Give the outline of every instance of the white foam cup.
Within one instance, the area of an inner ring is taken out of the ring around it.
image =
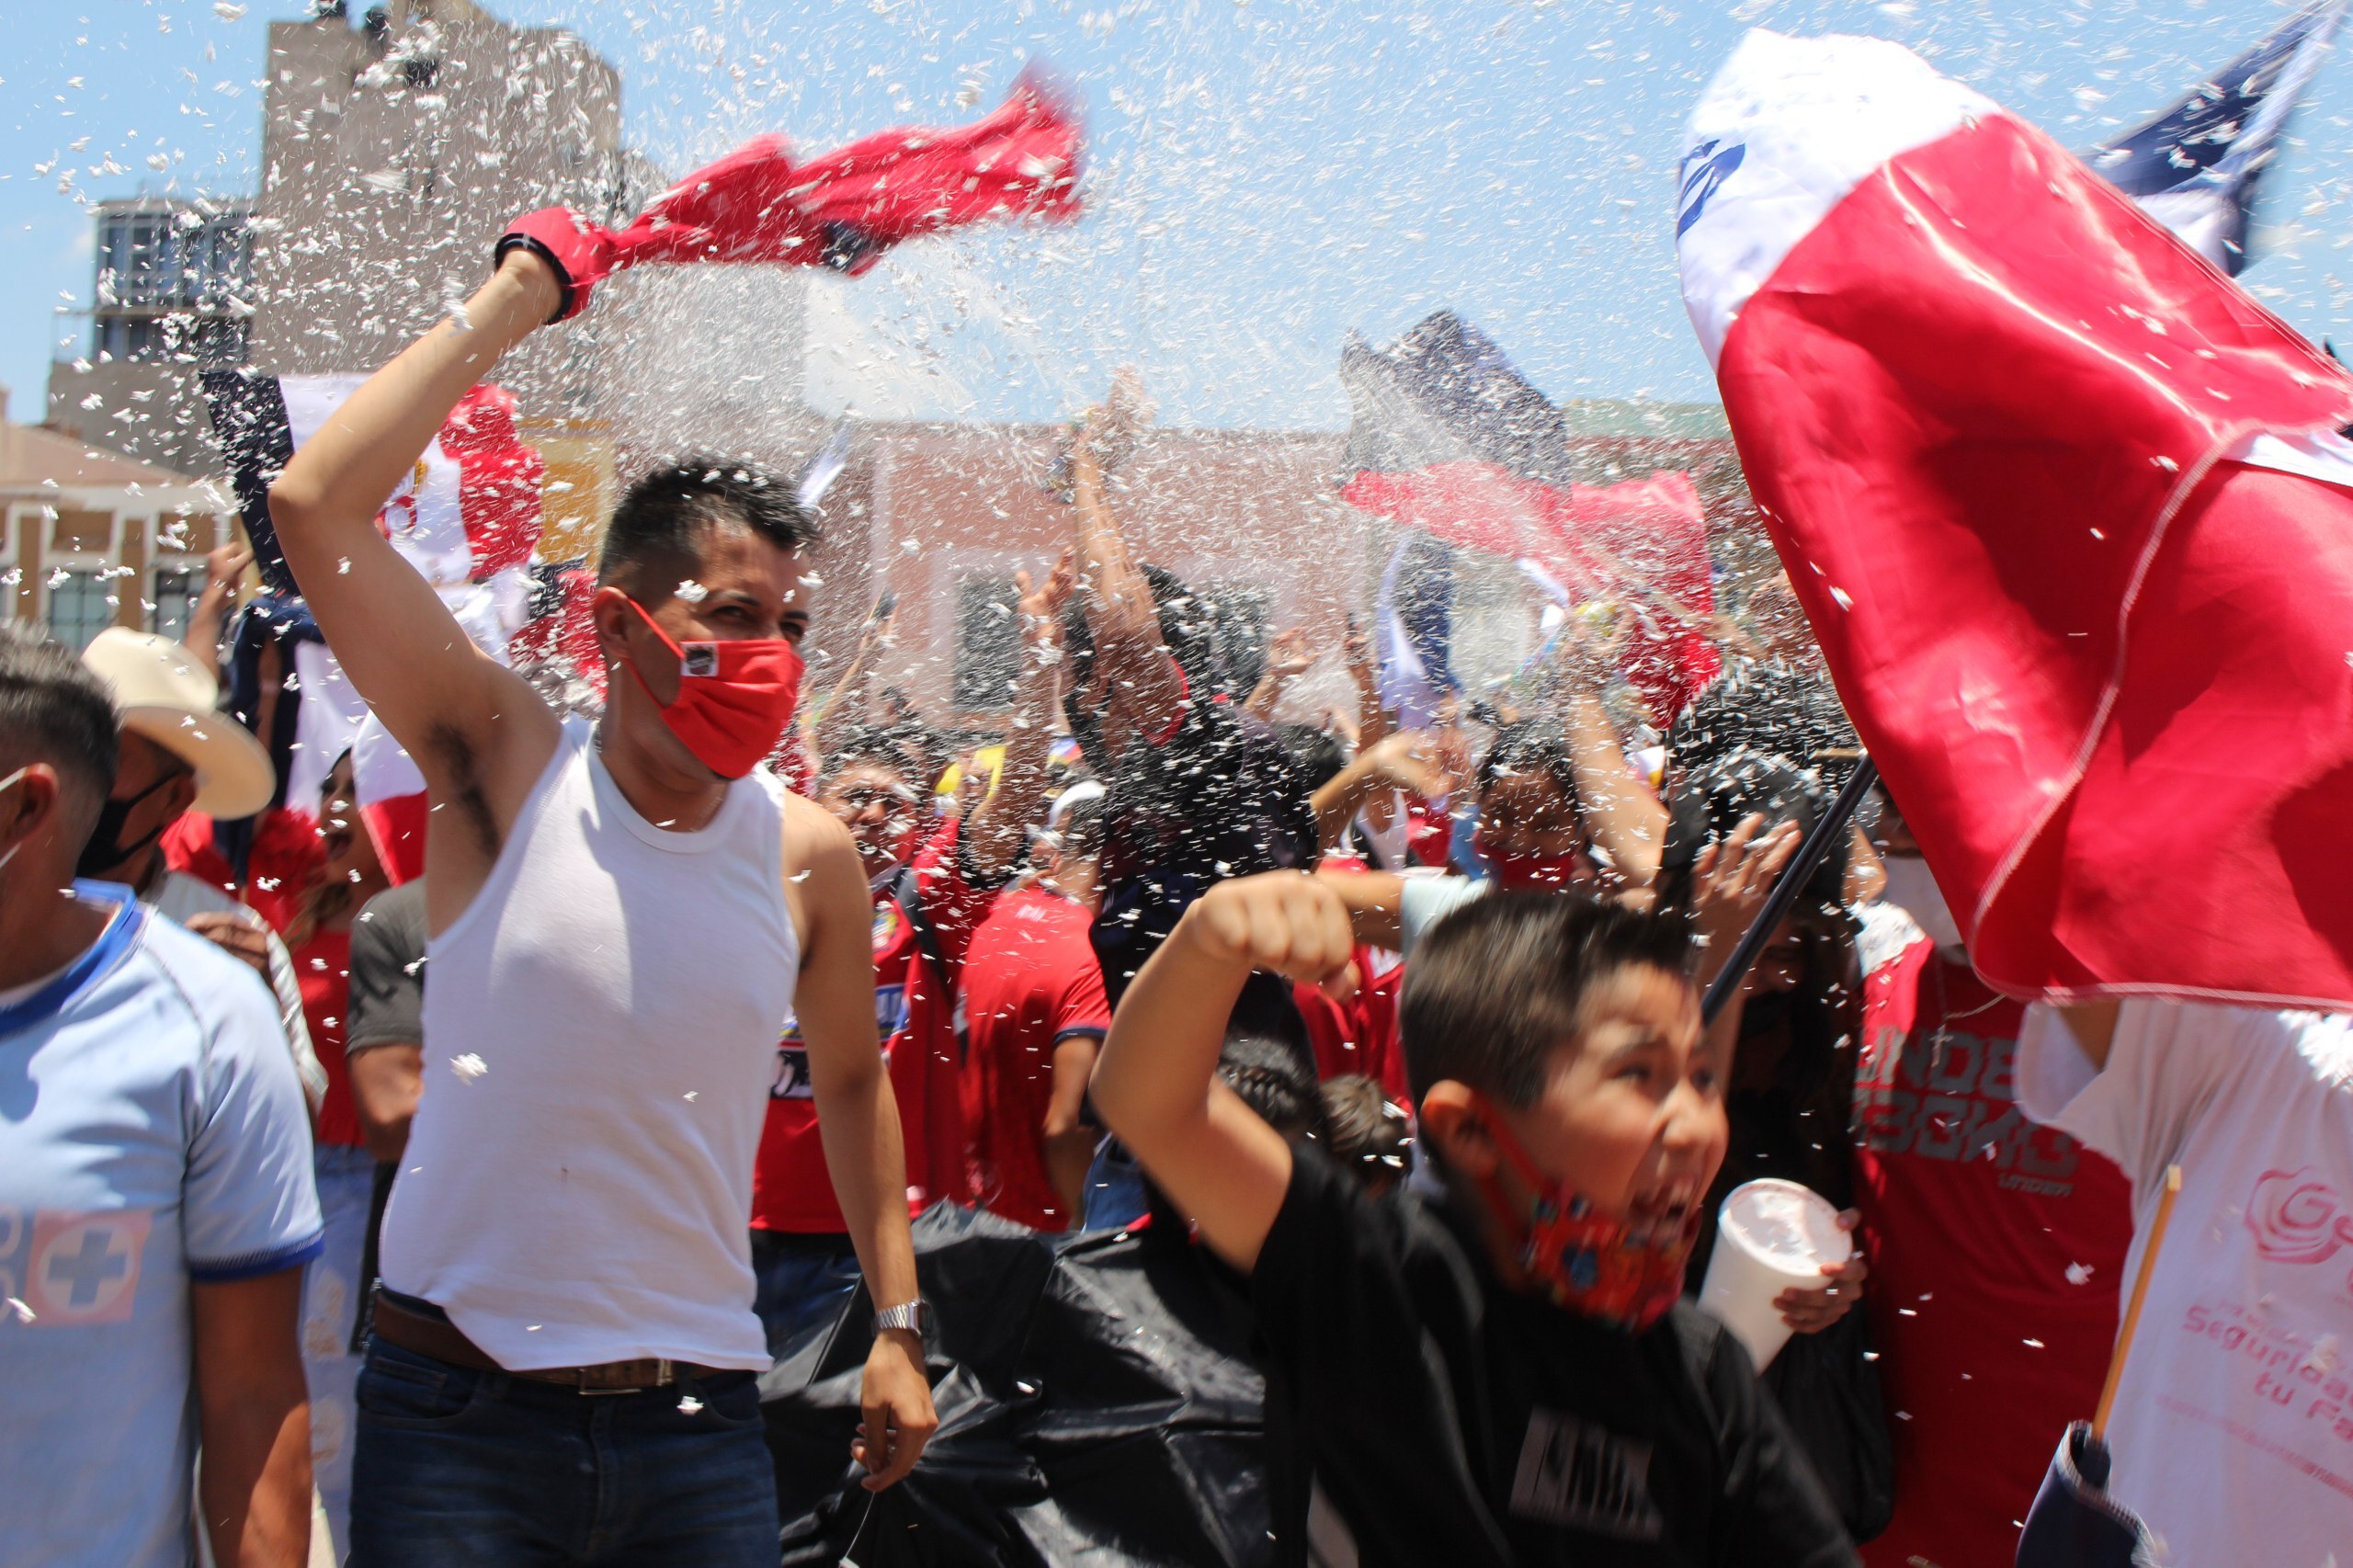
[[[1844,1262],[1852,1253],[1851,1235],[1838,1224],[1838,1211],[1824,1198],[1800,1184],[1774,1177],[1747,1182],[1728,1194],[1720,1210],[1718,1233],[1698,1304],[1739,1337],[1761,1373],[1790,1338],[1791,1330],[1772,1301],[1787,1288],[1825,1288],[1822,1266]]]

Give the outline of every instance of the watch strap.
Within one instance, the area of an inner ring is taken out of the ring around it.
[[[914,1333],[921,1337],[927,1330],[931,1314],[928,1303],[918,1299],[914,1301],[877,1311],[874,1315],[874,1325],[877,1331],[897,1329]]]

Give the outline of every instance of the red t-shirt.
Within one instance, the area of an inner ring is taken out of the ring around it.
[[[1920,938],[1866,979],[1865,1048],[1857,1085],[1857,1192],[1871,1278],[1866,1291],[1895,1450],[1895,1513],[1887,1531],[1861,1550],[1868,1568],[2006,1568],[2015,1557],[2018,1531],[2065,1425],[2093,1414],[2117,1325],[2120,1280],[2131,1235],[2128,1187],[2117,1167],[2060,1131],[2028,1121],[2017,1104],[2013,1065],[2023,1006],[1990,991],[1965,964],[1949,963]]]
[[[1044,1164],[1041,1133],[1054,1089],[1053,1054],[1062,1040],[1074,1037],[1104,1038],[1111,1015],[1089,934],[1093,916],[1085,905],[1056,892],[1030,887],[1004,895],[972,937],[962,974],[970,1051],[963,1079],[965,1119],[970,1136],[967,1199],[1033,1228],[1061,1231],[1071,1221]]]
[[[878,1026],[902,1126],[911,1209],[963,1193],[965,1165],[955,988],[972,935],[995,898],[995,888],[974,888],[964,876],[956,819],[945,819],[913,858],[920,903],[949,972],[941,977],[921,952],[914,930],[886,884],[874,897],[872,931]],[[804,1051],[794,1025],[780,1040],[778,1070],[755,1172],[752,1228],[801,1233],[835,1233],[847,1230],[825,1165]]]
[[[248,858],[246,882],[240,887],[230,864],[214,845],[214,820],[202,812],[188,812],[159,840],[167,868],[199,877],[257,912],[273,931],[282,934],[298,913],[303,890],[310,886],[324,861],[315,819],[308,812],[280,806],[266,812],[257,824]]]
[[[303,947],[290,953],[302,998],[305,1020],[313,1049],[328,1077],[328,1086],[315,1121],[314,1141],[321,1145],[358,1147],[365,1143],[350,1084],[345,1047],[347,1026],[350,937],[348,930],[321,930]]]

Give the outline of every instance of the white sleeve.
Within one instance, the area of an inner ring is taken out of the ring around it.
[[[1444,915],[1485,893],[1494,884],[1489,881],[1475,881],[1457,876],[1415,876],[1404,879],[1400,901],[1401,952],[1409,956],[1427,929]]]
[[[182,1189],[184,1240],[189,1277],[199,1282],[236,1280],[290,1268],[307,1261],[320,1247],[323,1222],[313,1183],[311,1125],[278,1020],[244,963],[222,954],[210,966],[190,964],[177,975],[208,1026],[209,1037]]]
[[[2116,1162],[2140,1194],[2148,1190],[2179,1153],[2235,1064],[2246,1061],[2245,1038],[2251,1028],[2277,1023],[2277,1014],[2208,1005],[2134,999],[2121,1005],[2105,1068],[2095,1070],[2058,1008],[2039,1004],[2028,1009],[2018,1041],[2017,1086],[2021,1108],[2030,1119],[2057,1128]]]

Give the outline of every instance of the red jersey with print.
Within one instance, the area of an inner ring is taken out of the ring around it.
[[[1054,1091],[1054,1052],[1063,1040],[1077,1036],[1101,1040],[1109,1027],[1110,1011],[1089,933],[1094,916],[1086,905],[1043,888],[1027,888],[1004,894],[972,938],[962,972],[969,1045],[964,1082],[965,1121],[970,1133],[968,1200],[1036,1229],[1060,1231],[1071,1222],[1043,1159],[1042,1130]]]
[[[911,1209],[962,1193],[965,1166],[955,986],[971,937],[995,897],[995,888],[975,888],[964,874],[956,818],[945,820],[912,858],[916,894],[948,972],[943,976],[923,954],[912,923],[892,892],[900,881],[894,874],[874,893],[871,943],[875,965],[877,1023],[902,1126]],[[802,1233],[837,1233],[847,1230],[824,1162],[804,1050],[795,1024],[784,1035],[754,1178],[753,1228]]]
[[[1868,1568],[2006,1568],[2059,1433],[2094,1412],[2117,1324],[2120,1279],[2131,1233],[2127,1184],[2113,1164],[2054,1129],[2028,1121],[2016,1101],[2014,1059],[2023,1009],[1920,937],[1866,978],[1865,1049],[1857,1081],[1857,1199],[1871,1278],[1866,1292],[1896,1457],[1894,1517],[1884,1533],[1860,1550]]]
[[[199,878],[255,910],[274,931],[282,935],[298,914],[303,890],[312,884],[324,860],[315,818],[306,812],[281,806],[267,811],[256,824],[247,858],[247,877],[241,886],[229,862],[216,846],[214,819],[194,811],[184,813],[159,840],[167,868]]]
[[[306,945],[290,953],[301,994],[305,1020],[314,1050],[328,1077],[328,1087],[315,1119],[314,1141],[321,1145],[360,1147],[365,1142],[357,1114],[345,1051],[349,992],[350,931],[321,929]]]

